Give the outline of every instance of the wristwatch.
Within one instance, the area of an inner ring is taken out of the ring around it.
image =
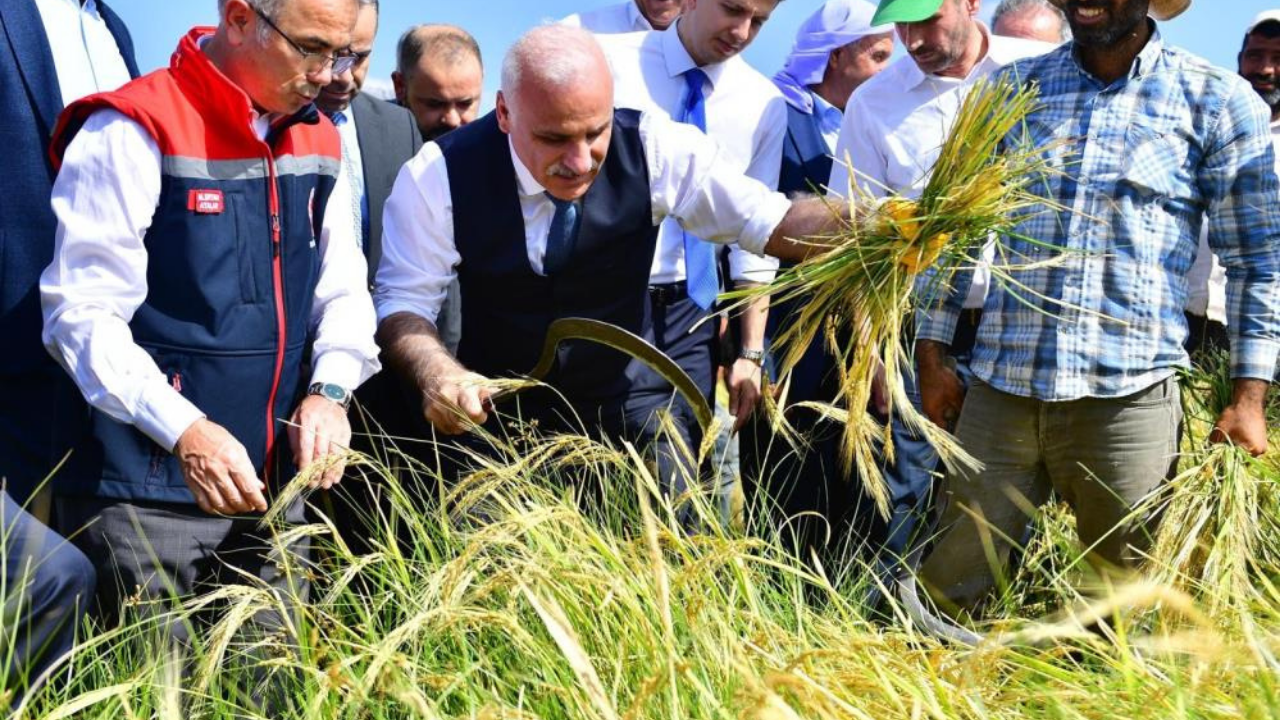
[[[348,409],[352,398],[352,392],[337,384],[329,383],[316,382],[309,385],[307,395],[319,395],[340,405],[344,410]]]
[[[764,361],[765,353],[763,349],[752,350],[748,349],[740,349],[738,356],[741,359],[747,360],[758,366],[762,366]]]

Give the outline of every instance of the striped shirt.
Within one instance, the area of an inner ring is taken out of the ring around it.
[[[1272,379],[1280,343],[1280,195],[1269,131],[1269,111],[1244,79],[1163,42],[1155,32],[1127,75],[1108,85],[1082,70],[1069,43],[1046,55],[1017,62],[1004,71],[1013,77],[1039,85],[1041,106],[1009,140],[1050,146],[1045,152],[1056,171],[1035,182],[1041,193],[1068,209],[1058,212],[1038,208],[1019,219],[1014,236],[1004,240],[1009,265],[1058,259],[1049,266],[1012,271],[1020,288],[993,281],[971,364],[976,375],[1000,391],[1049,401],[1128,396],[1161,380],[1189,362],[1182,345],[1188,331],[1183,313],[1188,294],[1186,276],[1197,249],[1201,224],[1208,221],[1209,241],[1227,268],[1229,283],[1227,303],[1234,378]],[[960,272],[948,293],[919,314],[918,337],[950,344],[969,278]]]

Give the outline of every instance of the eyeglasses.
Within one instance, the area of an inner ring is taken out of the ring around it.
[[[354,54],[343,52],[333,55],[320,52],[308,51],[283,32],[270,18],[257,7],[253,7],[254,11],[265,23],[285,40],[294,50],[298,52],[311,67],[312,72],[319,73],[331,66],[333,75],[340,75],[352,69],[357,62],[367,57],[369,53]]]

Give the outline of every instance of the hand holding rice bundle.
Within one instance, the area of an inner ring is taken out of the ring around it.
[[[1000,79],[977,82],[967,96],[920,198],[893,197],[877,202],[851,182],[846,194],[855,210],[834,235],[800,240],[831,248],[779,274],[772,284],[728,295],[742,306],[759,295],[773,295],[778,302],[801,298],[802,309],[774,341],[781,383],[820,334],[838,365],[840,394],[816,410],[844,423],[843,459],[857,470],[882,513],[889,515],[888,496],[879,466],[894,459],[894,450],[888,426],[867,411],[877,376],[883,367],[889,417],[898,416],[911,430],[926,437],[949,466],[977,464],[947,434],[916,411],[907,398],[901,373],[911,371],[911,358],[902,329],[916,309],[936,300],[958,271],[971,269],[986,242],[1011,233],[1020,215],[1059,208],[1056,204],[1035,195],[1031,189],[1049,170],[1043,150],[1003,141],[1016,136],[1023,122],[1036,105],[1036,91]],[[1009,265],[991,268],[995,281],[1008,281]],[[775,417],[775,423],[785,430],[785,422]]]

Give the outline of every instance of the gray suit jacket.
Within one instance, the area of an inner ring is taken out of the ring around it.
[[[369,234],[364,240],[365,253],[369,264],[369,283],[372,288],[381,252],[383,209],[401,166],[417,154],[423,143],[412,113],[402,107],[359,93],[350,105],[355,119],[370,217],[368,222]]]

